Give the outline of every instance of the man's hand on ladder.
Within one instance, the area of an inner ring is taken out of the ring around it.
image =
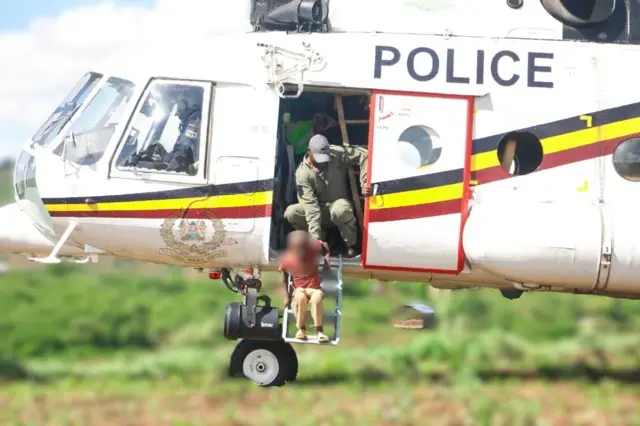
[[[364,187],[363,185],[362,188],[362,195],[366,197],[368,197],[372,195],[373,193],[373,188],[371,184],[365,183]]]

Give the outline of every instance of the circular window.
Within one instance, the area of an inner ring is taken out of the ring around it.
[[[507,2],[508,6],[514,9],[517,9],[523,6],[523,0],[507,0]]]
[[[613,16],[618,0],[578,0],[541,0],[542,6],[549,14],[562,23],[568,26],[576,28],[593,26],[604,22]]]
[[[439,135],[432,129],[427,126],[418,125],[410,127],[403,131],[399,138],[397,145],[397,151],[402,161],[409,166],[413,168],[419,168],[433,165],[440,157],[442,149],[440,143]]]
[[[543,148],[539,139],[533,134],[529,132],[513,132],[504,136],[498,144],[497,154],[501,167],[507,172],[512,175],[525,175],[534,172],[540,165],[543,159]]]
[[[636,182],[640,182],[640,138],[630,138],[618,144],[613,153],[612,159],[614,168],[621,177],[629,181]]]

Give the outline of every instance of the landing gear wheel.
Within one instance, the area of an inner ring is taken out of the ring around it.
[[[287,382],[292,382],[296,380],[298,371],[298,360],[297,355],[291,344],[287,343],[284,343],[283,348],[287,358],[285,367],[286,367],[288,372],[287,377]]]
[[[501,289],[500,291],[503,297],[508,298],[506,299],[513,300],[518,299],[522,296],[523,292],[524,291],[518,290],[507,290]]]
[[[242,340],[236,347],[231,357],[230,366],[230,372],[231,376],[236,376],[240,375],[244,376],[263,387],[282,386],[292,377],[291,360],[291,354],[286,348],[285,344],[277,342],[250,340]]]

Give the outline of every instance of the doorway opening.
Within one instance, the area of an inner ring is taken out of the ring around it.
[[[321,134],[326,137],[331,145],[344,146],[345,134],[350,146],[369,147],[369,120],[370,92],[365,90],[352,90],[307,86],[300,97],[293,99],[281,99],[280,104],[274,182],[270,246],[273,256],[277,256],[285,247],[287,234],[294,229],[285,217],[285,212],[288,206],[298,203],[295,173],[305,159],[309,138],[315,134]],[[358,229],[355,250],[361,252],[363,236],[362,222],[363,218],[358,212],[364,212],[364,199],[360,182],[360,166],[352,167],[353,180],[347,172],[344,176],[348,197],[355,214]],[[323,227],[324,237],[331,249],[332,256],[342,253],[347,249],[336,226]],[[360,265],[360,257],[354,259]]]

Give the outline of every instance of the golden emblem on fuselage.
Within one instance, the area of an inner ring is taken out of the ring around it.
[[[174,212],[164,220],[160,230],[161,235],[167,247],[160,250],[160,254],[170,256],[184,263],[192,265],[204,265],[215,259],[227,256],[227,252],[219,249],[226,237],[226,231],[222,220],[214,215],[211,210],[206,209],[199,215],[193,218],[189,217],[189,209]]]

